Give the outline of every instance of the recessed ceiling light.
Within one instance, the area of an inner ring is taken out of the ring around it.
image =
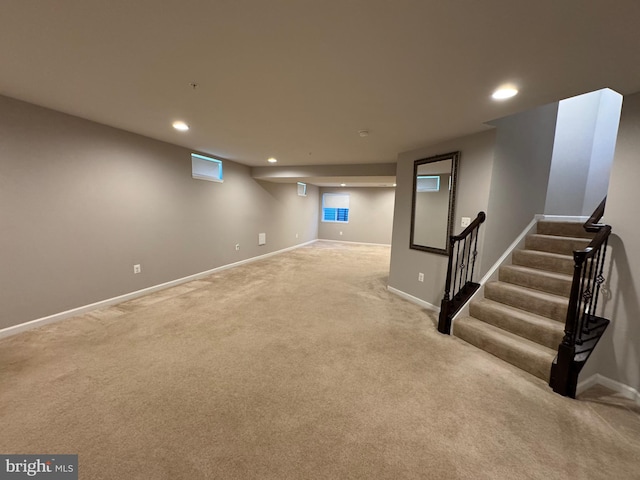
[[[181,131],[188,131],[190,127],[185,122],[181,121],[174,121],[172,125],[174,129]]]
[[[395,183],[391,186],[395,187],[398,185]]]
[[[267,161],[270,163],[277,163],[277,159],[273,157],[269,157]]]
[[[361,130],[358,132],[360,137],[367,137],[369,135],[369,131],[367,130]]]
[[[499,88],[492,93],[492,98],[496,100],[502,100],[510,98],[514,96],[518,93],[518,90],[514,87],[510,85],[506,85]]]
[[[347,184],[344,183],[340,184],[341,187],[345,187],[346,185]]]

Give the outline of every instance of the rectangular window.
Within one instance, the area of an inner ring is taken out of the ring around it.
[[[323,194],[322,217],[322,222],[335,222],[348,223],[349,219],[349,194],[338,194],[327,193]]]
[[[440,176],[417,176],[416,189],[417,192],[438,192],[440,187]]]
[[[307,195],[306,192],[307,185],[306,184],[301,182],[297,182],[297,192],[298,196],[305,196]]]
[[[192,162],[192,178],[217,182],[223,182],[223,173],[222,162],[216,159],[193,153],[191,154]]]

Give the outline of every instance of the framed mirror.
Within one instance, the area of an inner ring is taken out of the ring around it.
[[[410,240],[410,248],[445,255],[449,255],[449,237],[453,231],[457,175],[460,152],[454,152],[414,161],[413,188]]]

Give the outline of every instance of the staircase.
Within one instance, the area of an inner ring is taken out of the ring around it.
[[[487,283],[484,290],[484,298],[470,302],[469,316],[456,319],[453,330],[454,335],[548,382],[553,362],[563,338],[574,268],[573,251],[585,249],[595,234],[585,232],[582,223],[540,221],[537,225],[537,233],[528,236],[525,241],[525,248],[513,252],[511,265],[502,265],[499,270],[499,280]]]

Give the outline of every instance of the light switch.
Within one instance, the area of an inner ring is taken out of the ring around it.
[[[471,222],[471,218],[469,217],[462,217],[461,222],[461,227],[463,227],[464,228],[469,226]]]

